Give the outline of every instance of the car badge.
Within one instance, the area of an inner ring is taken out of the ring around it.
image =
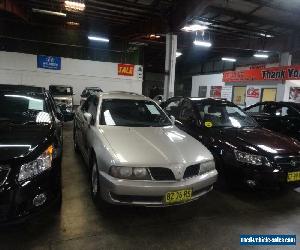
[[[293,160],[290,162],[291,166],[296,167],[297,163],[297,162]]]

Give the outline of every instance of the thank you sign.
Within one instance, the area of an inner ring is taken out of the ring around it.
[[[61,57],[49,56],[42,55],[38,55],[37,58],[37,67],[40,68],[54,70],[61,70]]]

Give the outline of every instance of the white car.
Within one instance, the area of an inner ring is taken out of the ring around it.
[[[173,122],[155,102],[144,96],[131,93],[117,92],[111,92],[90,96],[84,104],[77,109],[74,121],[74,146],[76,151],[80,151],[91,172],[91,192],[93,200],[98,204],[102,200],[115,204],[126,204],[150,206],[166,206],[188,202],[196,199],[212,190],[214,184],[217,179],[217,173],[213,156],[205,146],[184,132],[175,127]]]

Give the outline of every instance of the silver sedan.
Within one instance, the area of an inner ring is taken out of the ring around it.
[[[181,130],[174,126],[174,120],[169,118],[155,102],[143,96],[131,93],[117,92],[111,92],[90,96],[87,100],[76,112],[74,122],[74,146],[76,151],[80,151],[91,173],[91,192],[93,200],[97,203],[104,201],[115,204],[126,204],[150,206],[165,206],[185,203],[196,199],[210,191],[217,178],[217,173],[214,160],[212,155],[205,146]]]

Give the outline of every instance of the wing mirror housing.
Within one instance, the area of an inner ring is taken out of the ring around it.
[[[92,114],[85,112],[84,115],[84,117],[88,124],[90,125],[92,120]]]

